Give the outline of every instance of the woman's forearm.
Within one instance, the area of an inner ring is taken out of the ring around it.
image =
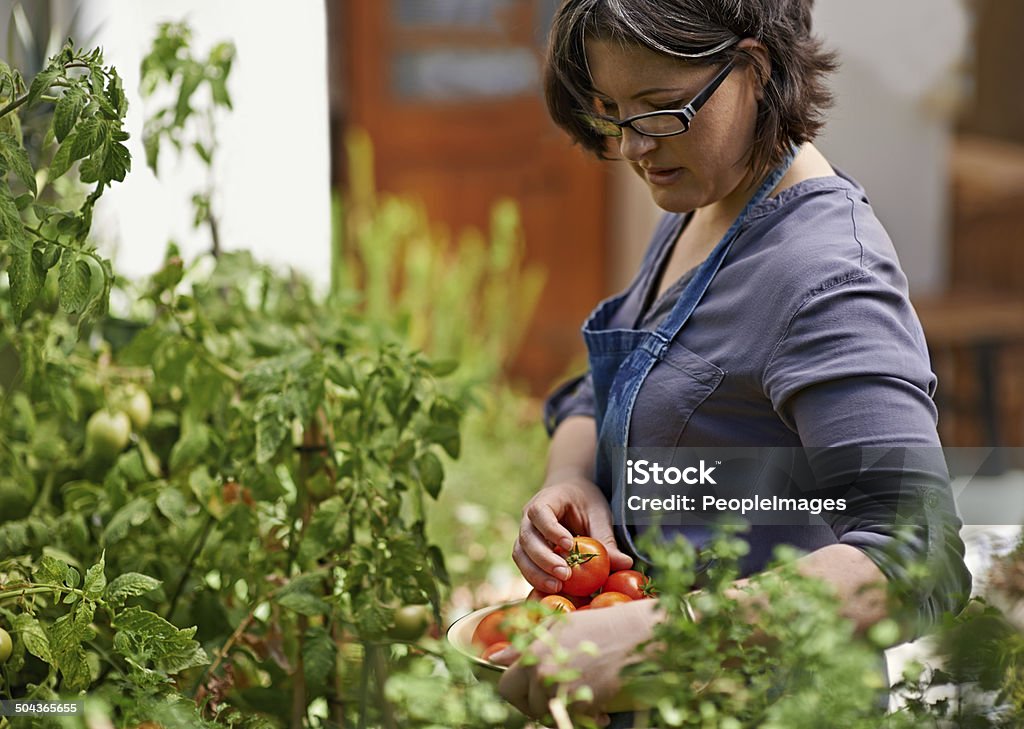
[[[800,558],[794,564],[798,572],[807,577],[818,579],[830,586],[838,602],[839,614],[853,623],[858,634],[862,633],[876,623],[889,615],[888,604],[887,579],[874,562],[863,551],[848,545],[836,544],[824,547]],[[763,605],[764,596],[755,591],[742,589],[749,584],[749,579],[741,579],[735,583],[737,588],[729,592],[746,614],[751,623],[756,625],[758,609]],[[755,635],[754,642],[759,642]]]
[[[572,478],[582,478],[593,482],[597,437],[595,419],[587,416],[570,416],[562,422],[552,436],[545,479],[545,485]]]

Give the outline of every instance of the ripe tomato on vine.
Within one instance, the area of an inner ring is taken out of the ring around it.
[[[607,550],[601,542],[591,537],[579,536],[574,538],[572,549],[559,551],[564,557],[571,572],[570,577],[563,582],[562,593],[571,596],[587,596],[598,590],[606,581],[610,572],[610,562]]]

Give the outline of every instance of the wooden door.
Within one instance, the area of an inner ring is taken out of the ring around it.
[[[486,229],[492,204],[500,197],[512,197],[520,203],[528,261],[546,268],[547,283],[512,375],[524,377],[537,393],[544,391],[584,351],[578,329],[589,310],[605,294],[606,232],[606,176],[602,165],[572,145],[547,117],[541,90],[542,54],[551,17],[558,0],[328,0],[333,49],[342,52],[332,68],[342,68],[343,99],[332,81],[333,109],[343,109],[343,118],[332,126],[336,131],[350,124],[368,131],[375,144],[377,186],[384,191],[412,194],[424,201],[432,218],[456,230],[469,226]]]

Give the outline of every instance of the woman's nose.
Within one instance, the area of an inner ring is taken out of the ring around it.
[[[657,146],[657,139],[652,137],[646,136],[639,133],[627,126],[623,127],[619,145],[622,157],[633,162],[637,162]]]

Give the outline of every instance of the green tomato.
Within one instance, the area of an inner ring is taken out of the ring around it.
[[[433,616],[429,605],[406,605],[396,609],[394,613],[394,624],[387,634],[396,640],[415,641],[422,636],[431,623]]]
[[[1,628],[0,629],[0,664],[5,663],[11,655],[13,648],[13,643],[11,637],[7,631]]]
[[[131,432],[131,421],[128,415],[121,411],[99,410],[90,417],[86,427],[86,440],[87,450],[104,459],[110,459],[119,454],[128,444]]]
[[[30,479],[26,481],[20,481],[12,477],[0,478],[0,521],[23,519],[30,513],[36,497],[37,491],[35,483]]]
[[[149,395],[141,388],[137,386],[130,386],[123,392],[123,409],[130,419],[136,431],[143,431],[150,422],[152,415],[152,404]]]

